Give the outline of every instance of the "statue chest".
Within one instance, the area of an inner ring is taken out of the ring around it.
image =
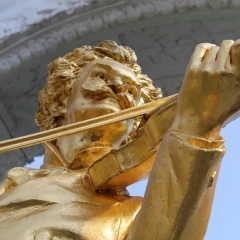
[[[92,240],[118,240],[125,239],[129,231],[137,213],[139,211],[141,204],[140,198],[131,198],[125,202],[117,203],[110,206],[105,206],[101,204],[90,204],[78,202],[63,204],[47,203],[44,205],[26,208],[20,212],[15,210],[16,218],[6,217],[12,212],[5,213],[5,221],[0,222],[0,233],[3,237],[2,240],[11,240],[15,239],[24,240],[39,240],[62,239],[73,240],[77,239]]]

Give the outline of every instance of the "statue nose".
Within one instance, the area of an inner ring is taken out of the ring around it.
[[[112,85],[119,86],[121,86],[123,83],[121,78],[119,77],[115,77],[113,80]]]

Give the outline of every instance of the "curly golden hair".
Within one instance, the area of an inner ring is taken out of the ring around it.
[[[71,93],[72,88],[76,80],[80,75],[83,68],[87,63],[97,59],[107,59],[114,60],[129,67],[136,75],[142,87],[141,90],[142,96],[141,96],[145,103],[157,100],[163,96],[160,88],[155,88],[152,84],[152,80],[141,73],[141,69],[137,62],[137,58],[135,52],[130,48],[117,45],[117,43],[113,41],[104,41],[96,47],[86,46],[77,49],[61,58],[58,58],[48,65],[48,77],[46,85],[40,92],[38,96],[39,107],[35,119],[41,130],[46,130],[60,126],[59,125],[59,121],[64,118],[67,110],[66,108],[68,97]]]

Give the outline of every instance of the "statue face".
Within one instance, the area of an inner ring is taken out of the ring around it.
[[[133,71],[127,67],[119,63],[112,60],[97,60],[87,64],[82,71],[81,76],[76,82],[72,90],[72,93],[68,100],[66,117],[60,125],[64,125],[85,120],[107,114],[115,112],[138,105],[140,101],[139,82]],[[109,125],[100,127],[92,130],[58,139],[56,144],[70,168],[76,169],[90,166],[95,161],[106,154],[112,149],[118,148],[124,140],[127,140],[130,133],[133,130],[134,120],[126,120]]]

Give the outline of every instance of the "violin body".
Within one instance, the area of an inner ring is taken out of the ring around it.
[[[140,180],[142,180],[148,177],[152,168],[161,141],[164,135],[170,127],[172,123],[176,110],[177,97],[175,95],[158,108],[151,114],[149,114],[148,119],[144,126],[139,130],[138,135],[134,140],[116,150],[113,150],[108,154],[100,159],[90,166],[88,172],[95,190],[101,191],[112,190],[120,190]]]

